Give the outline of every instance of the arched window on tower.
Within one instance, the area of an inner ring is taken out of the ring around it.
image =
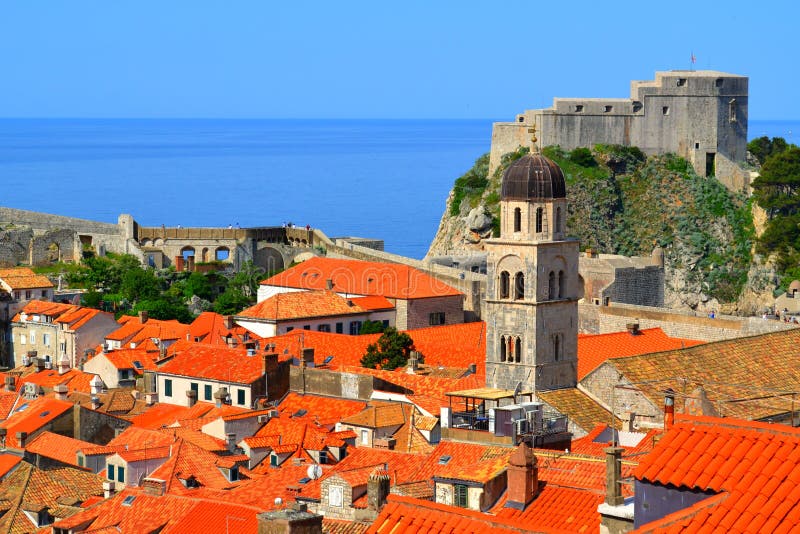
[[[520,232],[521,230],[521,209],[519,208],[515,208],[514,211],[514,232]]]
[[[565,278],[564,271],[559,271],[558,278],[558,298],[564,298]]]
[[[522,351],[521,344],[521,338],[517,337],[515,340],[514,355],[514,360],[517,364],[521,362],[521,355]]]
[[[562,349],[561,334],[556,334],[553,336],[554,356],[554,360],[559,361],[562,357]]]
[[[524,274],[521,272],[517,272],[515,276],[514,287],[515,288],[514,295],[515,300],[520,300],[524,299]]]
[[[507,349],[506,344],[506,340],[505,336],[501,336],[500,343],[500,361],[505,363],[506,359]]]
[[[542,232],[543,224],[543,208],[540,207],[536,209],[536,233],[540,233]]]
[[[561,222],[561,207],[557,207],[556,209],[555,222],[555,231],[556,233],[560,233],[562,231],[561,228],[562,227]]]
[[[548,300],[554,300],[556,295],[555,278],[555,273],[551,270],[548,277]]]
[[[509,288],[510,284],[510,274],[506,271],[502,271],[500,275],[500,299],[508,299],[510,292]]]

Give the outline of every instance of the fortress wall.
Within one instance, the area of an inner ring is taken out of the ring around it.
[[[120,230],[118,224],[97,222],[83,219],[62,216],[4,207],[0,207],[0,222],[29,226],[35,230],[44,230],[67,229],[83,234],[97,234],[120,235]]]

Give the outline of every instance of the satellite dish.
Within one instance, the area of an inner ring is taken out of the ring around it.
[[[277,507],[281,506],[283,502],[281,497],[276,497],[274,501],[275,506]]]
[[[319,478],[322,474],[322,469],[320,465],[316,464],[313,464],[308,467],[307,471],[307,475],[310,479],[314,480]]]

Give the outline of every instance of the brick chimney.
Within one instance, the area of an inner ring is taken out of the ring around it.
[[[138,314],[139,320],[141,324],[145,324],[148,320],[149,316],[147,311],[146,310],[142,310],[138,312]]]
[[[390,490],[390,476],[384,465],[384,468],[375,468],[370,475],[367,484],[367,505],[369,509],[375,512],[379,512],[386,503]]]
[[[639,335],[641,334],[640,330],[640,326],[638,322],[637,320],[637,322],[627,323],[626,326],[628,333],[634,336]]]
[[[538,492],[538,469],[537,460],[531,448],[524,442],[517,447],[514,453],[510,456],[507,471],[507,491],[508,497],[505,506],[519,510],[524,510],[532,501]]]
[[[605,503],[611,506],[618,506],[624,503],[624,499],[622,495],[621,480],[621,459],[624,449],[621,447],[609,447],[604,449],[606,456],[606,494]]]
[[[54,395],[55,399],[63,401],[67,401],[68,388],[66,384],[58,384],[53,387]]]
[[[322,522],[323,516],[312,513],[308,511],[305,503],[297,503],[293,509],[289,508],[262,513],[257,515],[258,527],[258,534],[322,534]]]
[[[165,494],[166,486],[166,482],[165,480],[147,477],[143,479],[142,484],[143,492],[148,495],[157,496],[161,496]]]
[[[674,392],[670,387],[665,391],[664,406],[664,429],[669,430],[674,423]]]

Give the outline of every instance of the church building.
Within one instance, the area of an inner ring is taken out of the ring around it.
[[[577,386],[577,370],[578,301],[582,288],[578,275],[579,242],[566,236],[567,208],[565,179],[562,171],[557,164],[538,153],[531,153],[514,162],[504,173],[501,186],[501,236],[486,241],[488,282],[485,305],[485,317],[487,328],[486,387],[512,390],[520,386],[522,390],[533,392]]]

